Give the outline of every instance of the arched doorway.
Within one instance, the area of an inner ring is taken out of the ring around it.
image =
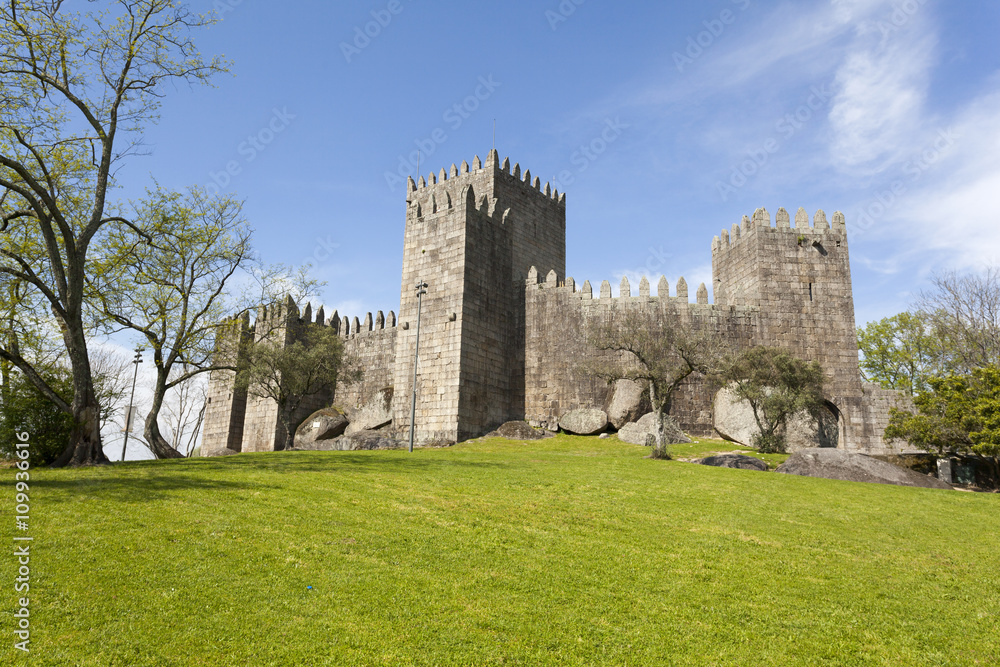
[[[824,401],[824,405],[821,409],[817,423],[817,427],[816,438],[817,442],[816,446],[822,448],[835,448],[839,447],[841,436],[841,414],[836,405],[829,401]]]

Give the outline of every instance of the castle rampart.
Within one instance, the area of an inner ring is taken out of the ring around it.
[[[393,431],[401,435],[409,429],[418,300],[415,288],[418,281],[429,284],[422,306],[416,430],[418,442],[456,441],[483,434],[505,421],[523,419],[552,428],[568,410],[604,406],[608,385],[583,373],[580,362],[597,355],[584,338],[588,323],[622,310],[641,309],[676,319],[723,339],[735,348],[756,345],[778,346],[822,365],[826,376],[826,396],[838,446],[856,451],[887,452],[881,438],[889,408],[904,400],[897,394],[861,384],[846,227],[842,213],[809,215],[799,208],[794,217],[779,208],[772,226],[770,213],[761,208],[712,240],[712,300],[705,283],[692,292],[683,277],[673,289],[662,276],[654,289],[646,276],[636,286],[622,278],[616,298],[608,280],[597,288],[565,277],[566,196],[491,150],[484,164],[479,158],[408,182],[399,317],[367,314],[363,320],[335,314],[325,321],[322,307],[314,314],[308,305],[300,318],[292,303],[258,317],[259,322],[282,319],[284,327],[268,326],[269,335],[281,335],[291,342],[303,326],[332,326],[344,339],[346,354],[366,371],[360,383],[339,383],[334,397],[316,397],[307,402],[310,409],[336,403],[348,409],[361,406],[392,388]],[[231,391],[232,373],[213,373],[205,429],[205,448],[251,451],[283,447],[276,433],[275,405]],[[685,430],[696,435],[712,435],[714,391],[705,380],[691,379],[674,398],[671,413]],[[261,336],[244,319],[232,336]]]

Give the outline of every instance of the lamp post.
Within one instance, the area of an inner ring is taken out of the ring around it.
[[[143,347],[137,347],[135,356],[133,362],[135,369],[131,393],[130,403],[128,407],[125,422],[125,432],[122,455],[121,461],[124,462],[134,407],[134,396],[139,364],[142,364],[142,357]]]
[[[422,306],[422,296],[427,293],[428,283],[419,280],[415,287],[418,298],[418,309],[416,329],[416,339],[414,365],[414,371],[409,434],[409,452],[413,453],[415,429],[415,414],[417,391],[417,381],[420,335],[420,325]]]

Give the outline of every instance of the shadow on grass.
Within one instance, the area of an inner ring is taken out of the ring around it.
[[[295,475],[302,473],[342,473],[363,474],[420,473],[451,468],[498,469],[508,467],[505,463],[493,461],[479,461],[403,456],[398,452],[277,452],[246,454],[215,458],[131,462],[118,465],[76,469],[76,474],[69,476],[66,470],[59,471],[58,476],[39,475],[31,481],[34,488],[63,492],[49,498],[45,502],[66,502],[77,499],[80,493],[129,502],[147,502],[176,497],[180,491],[239,491],[283,488],[280,478],[271,478],[275,483],[264,483],[251,476],[257,473],[288,473],[290,485]]]
[[[109,476],[47,479],[38,477],[31,482],[34,490],[49,490],[58,492],[52,496],[45,496],[43,503],[78,502],[81,494],[124,502],[150,502],[173,498],[186,491],[231,491],[254,490],[280,487],[269,485],[216,479],[196,475],[180,474],[172,471],[168,474],[143,476]]]
[[[430,458],[417,456],[396,450],[386,451],[356,452],[328,452],[306,451],[245,454],[216,458],[191,459],[185,463],[198,471],[216,470],[220,472],[249,470],[330,473],[341,472],[376,473],[429,471],[450,468],[503,468],[508,466],[505,462],[434,457]],[[149,462],[154,465],[162,462]]]

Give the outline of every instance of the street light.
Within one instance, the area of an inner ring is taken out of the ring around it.
[[[121,461],[124,462],[127,445],[132,419],[134,407],[134,396],[139,364],[142,364],[142,357],[143,347],[137,347],[135,356],[133,362],[135,369],[131,393],[130,403],[128,407],[125,422],[125,433]]]
[[[422,296],[427,293],[428,283],[419,280],[415,287],[418,298],[418,309],[416,331],[416,343],[415,348],[414,371],[410,421],[409,440],[409,452],[413,453],[415,429],[415,414],[417,391],[417,367],[419,356],[420,326],[422,306]]]

